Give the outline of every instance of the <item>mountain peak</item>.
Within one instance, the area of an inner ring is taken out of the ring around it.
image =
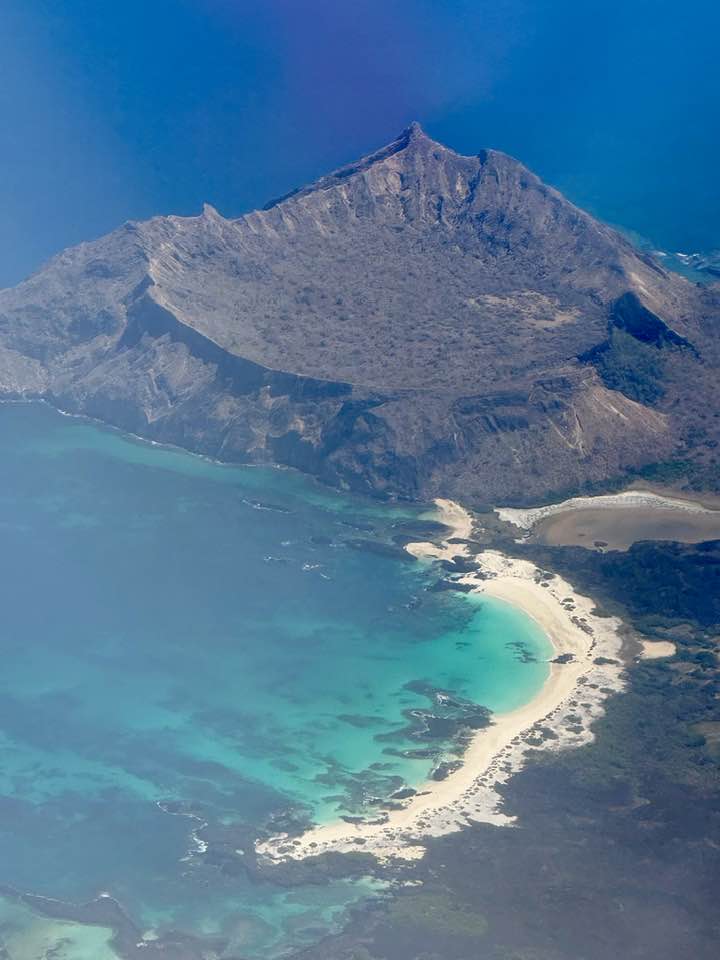
[[[309,185],[295,189],[267,203],[262,209],[269,210],[290,199],[328,189],[356,174],[361,173],[378,163],[411,148],[431,145],[437,149],[451,155],[452,150],[429,137],[418,121],[412,121],[394,140],[377,150],[322,177]]]
[[[405,139],[408,143],[413,141],[430,139],[418,121],[412,121],[402,132],[398,140]]]
[[[443,153],[452,155],[456,152],[446,145],[431,138],[418,121],[412,121],[398,136],[385,147],[369,156],[373,157],[381,155],[397,153],[412,147],[431,147]]]
[[[467,157],[436,143],[414,122],[386,146],[320,179],[274,209],[226,221],[208,205],[201,217],[156,217],[67,251],[18,288],[0,292],[0,398],[44,397],[68,411],[92,416],[140,435],[231,460],[284,463],[317,472],[332,483],[401,496],[467,495],[476,499],[541,497],[569,482],[583,485],[671,455],[678,437],[706,435],[705,408],[715,411],[718,352],[715,322],[720,304],[636,253],[620,236],[580,211],[506,154],[490,150]]]

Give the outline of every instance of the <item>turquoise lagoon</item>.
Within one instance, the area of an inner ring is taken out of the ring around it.
[[[415,506],[388,505],[331,491],[292,471],[220,465],[183,452],[147,444],[34,404],[0,405],[0,592],[3,616],[0,625],[0,884],[78,903],[108,891],[141,927],[217,936],[244,956],[280,957],[340,923],[349,907],[378,892],[371,879],[281,888],[217,866],[193,833],[202,825],[243,836],[247,845],[261,830],[369,811],[366,801],[424,781],[435,763],[457,750],[448,725],[435,717],[434,689],[499,712],[531,700],[546,678],[549,643],[535,624],[508,604],[429,589],[439,577],[433,567],[378,550],[423,515]],[[0,901],[0,941],[11,925],[17,938],[26,911]]]

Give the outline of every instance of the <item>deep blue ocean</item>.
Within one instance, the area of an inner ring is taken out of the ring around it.
[[[383,891],[369,879],[285,888],[218,869],[200,842],[202,824],[248,843],[265,830],[365,813],[401,787],[423,783],[436,763],[458,755],[457,724],[437,713],[436,691],[450,692],[471,714],[475,704],[503,711],[527,702],[547,677],[548,642],[534,623],[506,604],[433,589],[439,571],[407,558],[394,541],[427,514],[420,507],[383,504],[328,490],[293,471],[219,465],[182,452],[147,444],[34,404],[0,406],[0,528],[3,546],[0,556],[0,658],[0,885],[78,903],[104,892],[117,899],[150,938],[169,929],[223,938],[224,956],[275,957],[316,938],[342,921],[349,907]],[[10,955],[25,960],[45,956],[38,944],[55,943],[57,960],[112,957],[105,930],[59,925],[67,945],[58,947],[57,925],[7,901],[0,901],[0,941],[20,938]]]

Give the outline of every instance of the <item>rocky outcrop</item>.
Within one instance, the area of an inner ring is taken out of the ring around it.
[[[0,390],[8,397],[44,397],[62,409],[89,415],[144,436],[233,461],[291,464],[336,484],[393,496],[425,497],[441,493],[479,500],[521,500],[611,477],[626,468],[670,457],[697,440],[703,403],[687,399],[689,381],[702,394],[710,390],[717,371],[718,292],[695,287],[638,252],[615,232],[579,210],[513,159],[492,150],[465,158],[435,142],[413,125],[387,147],[247,216],[229,221],[207,206],[198,218],[163,217],[127,225],[100,240],[67,250],[15,289],[0,292]]]

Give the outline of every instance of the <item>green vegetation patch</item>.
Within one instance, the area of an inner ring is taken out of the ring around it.
[[[621,392],[626,396],[640,403],[654,405],[665,395],[662,383],[664,372],[663,358],[657,347],[640,342],[631,335],[617,328],[612,328],[609,335],[607,349],[598,355],[595,364],[597,370],[605,385],[610,389]]]

